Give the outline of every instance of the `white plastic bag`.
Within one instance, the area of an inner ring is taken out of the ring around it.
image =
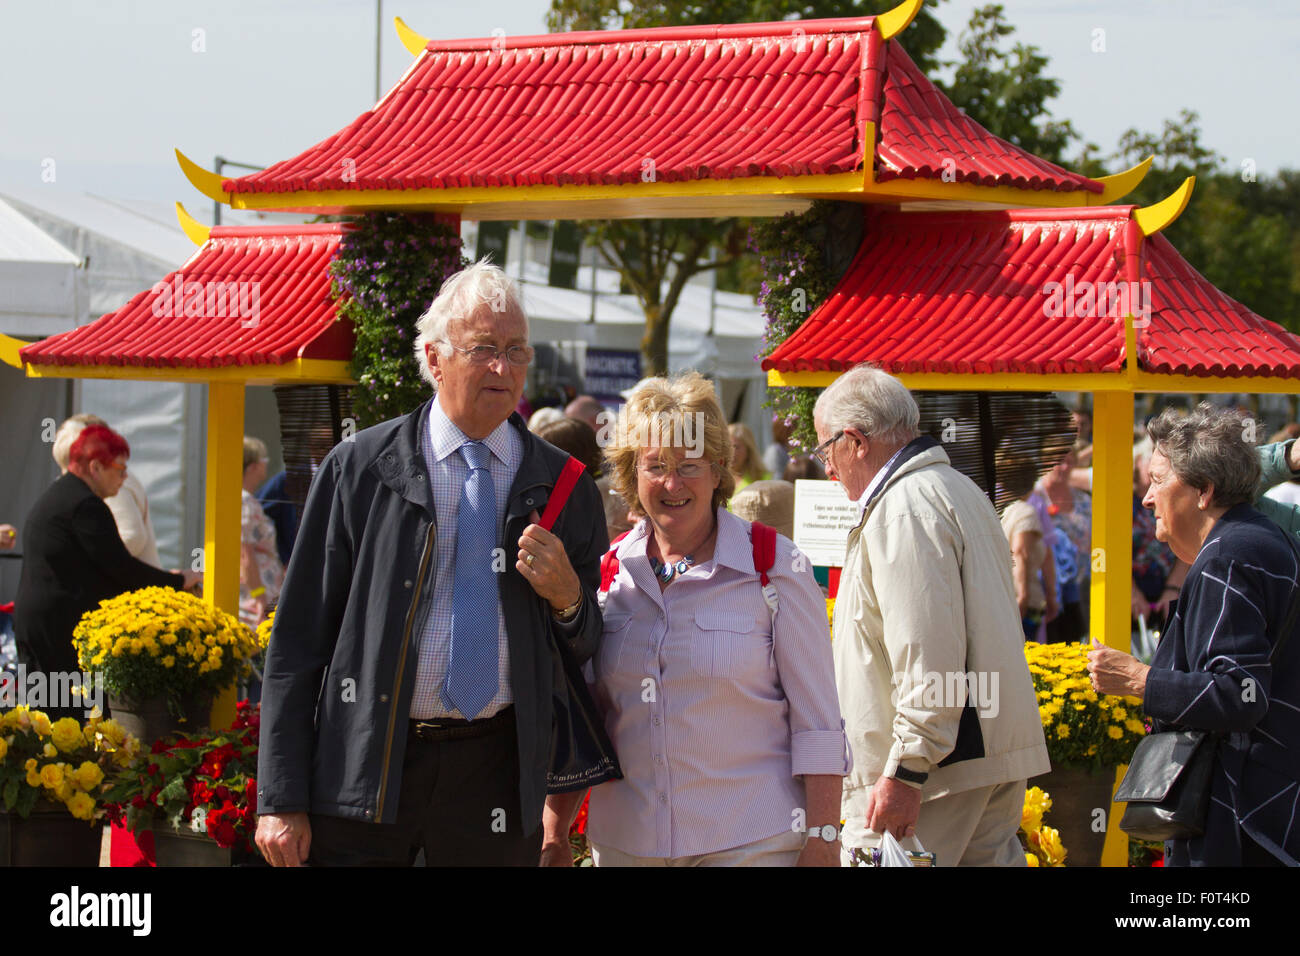
[[[911,867],[912,864],[907,854],[902,848],[898,840],[891,833],[886,830],[881,839],[880,846],[880,860],[878,867]]]

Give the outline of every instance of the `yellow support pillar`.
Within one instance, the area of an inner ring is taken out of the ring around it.
[[[1134,417],[1134,394],[1130,391],[1094,392],[1093,429],[1094,433],[1091,578],[1091,633],[1099,642],[1126,652],[1131,651],[1130,636],[1132,571],[1132,495],[1133,491],[1132,432]],[[1102,858],[1102,866],[1127,866],[1127,838],[1118,827],[1118,812],[1113,804],[1107,816],[1108,830]],[[1117,772],[1117,781],[1124,770],[1122,766]]]
[[[207,602],[232,614],[238,612],[241,522],[241,503],[244,421],[245,406],[243,382],[209,382],[208,390],[203,566],[204,570],[203,597]],[[211,718],[213,728],[227,727],[235,716],[236,688],[232,686],[221,691],[214,702]]]

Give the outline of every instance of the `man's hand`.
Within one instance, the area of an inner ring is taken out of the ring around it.
[[[544,867],[573,867],[572,848],[567,842],[561,843],[544,843],[541,850],[539,866]]]
[[[1295,474],[1300,473],[1300,440],[1292,441],[1287,451],[1287,463],[1292,473]]]
[[[308,813],[288,813],[283,815],[269,814],[259,816],[255,840],[257,846],[268,863],[273,867],[300,866],[306,863],[309,854],[311,839],[311,831]]]
[[[546,797],[543,810],[543,843],[541,851],[539,865],[543,867],[573,867],[572,850],[568,841],[568,836],[574,819],[588,791],[581,790],[562,794],[551,794]]]
[[[537,523],[541,519],[534,510],[530,516],[531,523],[520,536],[516,568],[538,595],[549,602],[556,612],[571,606],[582,596],[581,583],[569,560],[562,541]]]
[[[921,802],[921,790],[893,778],[882,775],[871,789],[866,810],[867,829],[879,834],[889,832],[899,839],[913,835]]]

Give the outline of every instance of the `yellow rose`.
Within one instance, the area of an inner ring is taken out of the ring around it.
[[[1063,866],[1067,853],[1066,848],[1062,845],[1058,830],[1045,826],[1040,829],[1038,835],[1038,846],[1043,853],[1049,866]]]
[[[9,748],[7,740],[3,737],[0,737],[0,761],[4,760],[7,754]]]
[[[59,784],[63,782],[63,773],[60,767],[56,764],[48,764],[41,768],[39,775],[41,780],[42,785],[49,789],[55,789]]]
[[[67,799],[65,806],[75,818],[89,821],[94,817],[95,802],[89,795],[83,792],[79,792]]]
[[[38,711],[33,711],[30,713],[31,725],[38,735],[44,737],[50,735],[52,729],[50,720],[44,712]]]
[[[29,770],[26,775],[26,782],[28,786],[33,787],[41,786],[43,782],[40,776],[36,772]]]
[[[52,741],[59,750],[67,753],[80,747],[84,741],[81,724],[75,719],[70,717],[65,717],[54,723],[51,730]]]
[[[37,758],[30,758],[25,762],[24,767],[25,771],[29,773],[36,771],[38,763]]]
[[[46,742],[43,747],[43,755],[48,758],[52,758],[57,757],[58,751],[54,744]]]
[[[1026,852],[1025,855],[1027,867],[1039,867],[1040,863],[1038,857],[1032,853]]]
[[[99,785],[104,779],[104,773],[97,764],[85,760],[74,773],[77,785],[88,791]]]
[[[99,731],[109,743],[115,746],[119,746],[126,740],[126,734],[124,730],[118,722],[112,719],[108,719],[101,722],[98,726]]]
[[[60,801],[65,803],[72,797],[75,792],[71,778],[65,774],[63,778],[53,791],[55,797]]]

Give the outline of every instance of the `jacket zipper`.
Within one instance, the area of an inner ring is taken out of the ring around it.
[[[382,819],[399,701],[400,697],[399,691],[402,681],[410,634],[433,547],[437,527],[436,522],[431,522],[427,533],[411,604],[405,624],[393,691],[391,698],[392,703],[381,771],[381,778],[376,807],[376,823]]]

